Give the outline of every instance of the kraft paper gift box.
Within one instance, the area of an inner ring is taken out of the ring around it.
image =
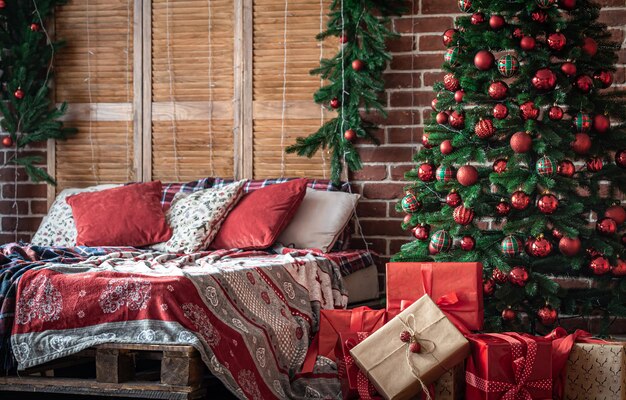
[[[401,304],[405,301],[411,303],[425,294],[429,295],[452,322],[463,331],[467,333],[472,330],[481,330],[483,325],[483,292],[482,263],[419,263],[399,262],[397,263],[388,263],[386,267],[386,279],[387,309],[390,319],[402,310]]]
[[[575,343],[571,351],[566,365],[564,399],[569,400],[626,400],[626,342],[607,342],[603,343]]]
[[[381,328],[349,351],[355,362],[376,388],[381,395],[387,399],[399,400],[410,399],[420,394],[425,388],[464,360],[469,353],[469,343],[447,318],[428,295],[424,295]],[[410,344],[402,341],[400,337],[405,330],[421,347],[420,353],[413,353],[409,350]]]

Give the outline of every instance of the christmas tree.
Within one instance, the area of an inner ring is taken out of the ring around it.
[[[56,108],[49,96],[49,86],[51,82],[54,56],[61,43],[52,41],[45,26],[45,21],[53,14],[55,6],[65,3],[60,0],[6,1],[0,0],[0,47],[2,54],[0,61],[2,92],[2,101],[0,101],[1,127],[6,136],[1,140],[4,147],[16,150],[7,156],[6,164],[14,164],[23,166],[26,172],[33,181],[46,181],[54,184],[54,179],[40,165],[44,161],[41,157],[30,155],[22,150],[33,143],[44,142],[50,139],[64,139],[75,133],[74,129],[64,127],[58,119],[65,113],[67,107],[65,103]]]
[[[395,261],[483,262],[486,330],[546,330],[558,322],[559,315],[604,315],[604,330],[616,316],[626,316],[626,269],[625,254],[626,235],[622,235],[626,214],[618,200],[626,187],[626,123],[626,106],[623,91],[611,89],[619,45],[612,42],[606,26],[597,22],[601,7],[586,0],[496,0],[458,0],[459,8],[468,15],[456,18],[456,28],[446,30],[442,38],[447,49],[443,66],[444,80],[435,84],[436,98],[432,101],[433,114],[426,125],[422,150],[413,158],[417,166],[406,174],[407,192],[397,208],[407,213],[402,226],[413,231],[415,240],[403,246]],[[564,290],[555,278],[589,277],[594,283],[584,290]]]

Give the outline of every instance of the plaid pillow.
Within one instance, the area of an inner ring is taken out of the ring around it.
[[[165,210],[169,208],[174,197],[178,193],[192,193],[201,190],[207,189],[213,187],[213,182],[216,181],[216,178],[207,178],[209,177],[185,183],[163,183],[163,190],[161,200],[161,205]]]

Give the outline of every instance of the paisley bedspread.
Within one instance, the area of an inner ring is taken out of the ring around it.
[[[333,363],[318,365],[314,374],[298,374],[312,335],[317,329],[320,308],[345,307],[347,300],[343,287],[339,265],[329,257],[302,251],[283,253],[218,251],[183,255],[167,254],[130,249],[101,252],[69,263],[53,258],[51,262],[37,262],[22,274],[18,284],[11,340],[13,355],[22,369],[75,353],[90,346],[105,343],[135,343],[190,344],[197,348],[208,367],[234,394],[243,399],[339,398],[340,389]]]

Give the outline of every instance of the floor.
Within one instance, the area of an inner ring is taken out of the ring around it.
[[[33,393],[28,393],[0,392],[0,399],[5,400],[113,400],[111,399],[120,400],[137,400],[124,397],[103,397],[87,396],[75,395],[55,394]],[[229,392],[220,390],[213,390],[207,394],[206,400],[236,400],[237,398],[231,395]]]

